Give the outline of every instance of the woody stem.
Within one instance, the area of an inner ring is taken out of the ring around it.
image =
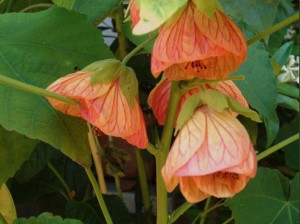
[[[299,10],[298,12],[288,18],[277,24],[268,29],[254,37],[247,41],[247,44],[248,46],[262,39],[275,32],[292,23],[298,20],[299,20]]]
[[[118,52],[119,58],[122,59],[126,56],[127,52],[126,51],[127,45],[127,41],[125,36],[123,32],[122,31],[122,26],[121,28],[124,19],[123,4],[119,4],[118,8],[116,10],[115,16],[116,28],[118,35],[118,44],[119,42]]]
[[[161,143],[161,148],[157,154],[155,155],[156,159],[156,173],[157,195],[157,210],[157,223],[164,224],[168,223],[168,217],[167,196],[167,192],[165,187],[163,178],[161,172],[163,166],[164,166],[170,147],[176,116],[181,97],[181,92],[179,88],[179,82],[173,81],[172,80],[170,98],[168,106],[167,119],[165,125],[163,129]]]

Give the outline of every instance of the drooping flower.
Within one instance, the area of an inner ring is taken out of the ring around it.
[[[247,51],[247,47],[245,39],[241,31],[235,23],[221,11],[220,7],[215,7],[211,15],[208,15],[197,6],[194,2],[190,0],[181,15],[172,24],[166,23],[161,29],[153,48],[151,66],[152,73],[156,78],[163,70],[166,77],[173,80],[178,80],[191,79],[197,77],[204,79],[220,79],[226,77],[237,69],[246,58]]]
[[[182,193],[188,202],[197,202],[205,199],[210,195],[217,197],[231,197],[242,190],[246,185],[250,178],[255,176],[257,164],[254,149],[247,132],[242,125],[229,111],[225,110],[221,113],[212,110],[206,106],[202,106],[197,109],[189,120],[180,131],[173,144],[162,171],[163,176],[167,190],[171,193],[178,184]]]
[[[68,97],[80,103],[78,107],[73,106],[57,100],[49,98],[49,101],[54,108],[64,113],[74,116],[80,117],[86,120],[106,134],[111,136],[120,137],[126,140],[130,143],[140,148],[144,148],[148,145],[148,140],[142,111],[140,107],[136,96],[134,96],[131,103],[129,101],[124,94],[121,84],[121,77],[117,77],[113,80],[107,83],[91,83],[91,78],[95,71],[82,71],[62,77],[53,83],[47,88],[48,90]]]
[[[139,21],[140,19],[140,10],[139,1],[137,0],[131,0],[130,3],[129,7],[130,11],[130,17],[132,22],[131,29],[135,29],[134,28]]]
[[[160,125],[164,125],[166,118],[167,108],[170,96],[171,86],[171,80],[167,79],[163,79],[163,80],[159,82],[149,95],[148,100],[148,104],[152,109],[153,113],[157,120]],[[237,101],[243,105],[248,108],[249,107],[247,102],[238,88],[231,80],[219,82],[216,88],[217,91],[233,98]],[[181,103],[180,101],[179,112],[188,97],[195,94],[200,92],[200,88],[196,88],[190,90],[182,96]],[[205,88],[208,89],[212,88],[212,86],[206,83]],[[237,115],[234,111],[233,114]]]

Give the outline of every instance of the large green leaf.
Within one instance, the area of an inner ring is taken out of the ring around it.
[[[14,79],[44,88],[64,74],[73,73],[75,68],[79,67],[81,68],[94,61],[99,60],[113,56],[104,43],[99,31],[86,21],[85,16],[59,8],[54,7],[50,9],[38,13],[26,14],[18,14],[12,13],[0,15],[0,25],[1,29],[0,38],[0,73]],[[91,161],[89,153],[86,124],[80,119],[67,116],[53,109],[47,101],[42,97],[28,93],[2,85],[0,85],[0,123],[5,128],[9,130],[14,130],[34,139],[39,139],[59,149],[69,157],[83,165],[89,166]]]
[[[70,219],[64,219],[64,220],[59,216],[54,216],[50,213],[43,213],[36,217],[31,217],[27,219],[25,218],[21,218],[17,219],[12,223],[15,224],[83,224],[80,220]]]
[[[282,175],[279,171],[266,168],[259,168],[256,177],[250,181],[244,190],[231,199],[227,199],[225,202],[230,208],[232,210],[234,219],[236,224],[264,224],[268,223],[277,224],[296,224],[299,220],[299,172],[290,183],[288,179]]]
[[[221,0],[222,5],[223,5],[226,12],[230,15],[236,18],[244,21],[253,28],[256,32],[262,32],[273,25],[276,17],[277,10],[280,0],[259,0],[261,1],[253,0],[242,0],[238,1],[234,0]]]
[[[9,190],[6,185],[7,184],[2,184],[2,186],[0,188],[0,216],[2,215],[5,220],[8,224],[12,223],[13,220],[17,218],[16,210],[14,202]],[[1,218],[0,221],[1,223]]]
[[[0,1],[0,13],[4,13],[7,9],[8,11],[6,12],[18,12],[32,5],[43,3],[52,3],[52,1],[50,0],[12,0],[14,1],[6,0]],[[42,7],[40,8],[31,9],[30,12],[35,11],[37,11],[45,9],[45,8]]]
[[[28,138],[20,134],[13,131],[9,132],[5,130],[0,126],[0,171],[1,169],[0,176],[0,185],[6,182],[8,178],[12,177],[15,173],[21,166],[30,156],[36,145],[38,141]]]
[[[88,20],[92,22],[94,22],[98,19],[100,18],[101,20],[104,19],[107,14],[114,9],[120,4],[121,0],[83,0],[85,1],[80,0],[76,0],[76,1],[72,9],[73,10],[80,13],[85,14],[88,16]]]
[[[270,145],[275,138],[279,129],[279,125],[277,115],[275,111],[276,105],[276,99],[277,95],[275,79],[273,75],[273,69],[267,52],[259,45],[253,45],[248,48],[248,52],[247,61],[242,64],[242,66],[232,75],[245,75],[245,81],[237,81],[236,83],[243,93],[249,104],[261,114],[267,131],[268,143],[266,144]]]

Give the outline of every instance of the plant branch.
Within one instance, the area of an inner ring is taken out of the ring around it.
[[[54,4],[40,3],[42,4],[37,4],[31,5],[19,11],[21,12],[25,12],[29,11],[33,9],[44,8],[49,8],[53,6],[54,6]]]
[[[122,30],[122,24],[124,19],[123,4],[119,4],[118,9],[117,7],[115,14],[115,18],[114,16],[116,23],[116,29],[118,36],[118,40],[119,46],[118,48],[119,58],[122,59],[127,55],[126,49],[127,47],[127,41],[123,31]]]
[[[85,170],[91,183],[94,190],[99,203],[100,207],[105,219],[107,224],[113,224],[111,217],[109,213],[106,205],[102,195],[101,190],[90,168],[85,168]]]
[[[210,205],[211,201],[211,197],[210,197],[208,198],[207,198],[203,212],[200,219],[200,224],[204,224],[206,219],[206,216],[208,212],[207,211]]]
[[[186,202],[181,205],[174,211],[172,213],[170,216],[168,223],[168,224],[172,224],[173,223],[182,215],[192,206],[195,204],[188,202]]]
[[[277,24],[268,29],[254,37],[247,41],[247,44],[248,46],[262,39],[275,32],[292,23],[298,20],[299,20],[299,10],[298,12],[288,18]]]
[[[0,83],[2,83],[8,86],[19,89],[23,91],[39,95],[41,96],[53,98],[61,101],[71,105],[78,106],[78,102],[77,102],[74,100],[64,96],[51,92],[42,88],[37,87],[14,79],[9,78],[3,75],[0,75]]]
[[[96,170],[98,180],[99,186],[100,184],[101,191],[103,194],[107,194],[107,189],[105,181],[104,176],[102,165],[101,154],[101,150],[103,153],[103,150],[100,145],[97,142],[92,129],[91,124],[87,123],[89,132],[88,133],[88,139],[94,163]]]
[[[299,134],[300,133],[296,134],[290,137],[275,145],[266,150],[261,153],[257,155],[257,161],[261,160],[262,159],[279,150],[289,144],[299,139]]]
[[[155,147],[155,146],[150,143],[149,142],[146,148],[148,152],[155,156],[156,155],[158,154],[158,151]]]

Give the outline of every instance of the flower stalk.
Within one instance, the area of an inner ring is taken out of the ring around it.
[[[279,23],[275,25],[261,33],[247,41],[247,44],[248,46],[262,39],[275,32],[292,23],[298,20],[299,20],[299,11],[293,15]]]

